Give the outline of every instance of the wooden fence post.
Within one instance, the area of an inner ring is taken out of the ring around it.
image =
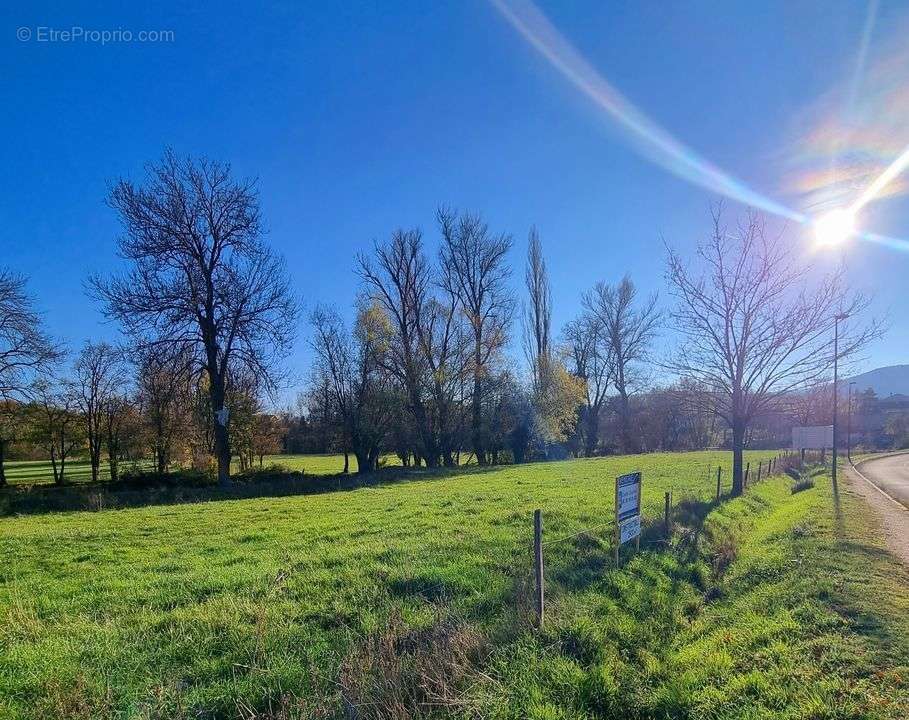
[[[666,539],[669,540],[671,533],[670,519],[671,505],[671,492],[665,492],[664,524]]]
[[[759,463],[757,475],[757,482],[760,482],[762,475],[763,462],[764,461],[760,460]]]
[[[618,482],[616,479],[614,497],[615,519],[614,540],[614,555],[615,565],[617,569],[619,568],[620,558],[620,530],[618,514],[619,505]]]
[[[721,484],[722,466],[719,466],[717,470],[716,489],[716,500],[719,504],[721,497]]]
[[[743,489],[747,487],[750,473],[750,463],[749,461],[746,465],[746,469],[743,480]]]
[[[538,508],[534,513],[534,565],[536,584],[536,595],[535,599],[538,627],[542,627],[544,619],[544,587],[543,564],[542,535],[542,521],[541,512]]]

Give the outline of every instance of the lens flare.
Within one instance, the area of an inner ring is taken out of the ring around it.
[[[829,212],[814,221],[813,226],[817,244],[824,246],[836,246],[841,244],[851,237],[855,232],[855,214],[849,209],[840,208]]]
[[[856,212],[873,200],[882,190],[909,166],[909,145],[903,151],[868,187],[851,206],[851,211]]]
[[[641,153],[662,168],[683,179],[736,201],[812,227],[818,246],[833,246],[855,238],[909,253],[909,241],[856,230],[856,216],[862,208],[877,197],[909,164],[909,146],[886,168],[850,206],[831,211],[817,218],[809,218],[806,214],[790,208],[754,190],[716,166],[674,137],[626,98],[601,75],[571,44],[536,6],[532,0],[489,0],[502,17],[558,72],[612,118]],[[863,32],[850,100],[854,104],[858,83],[863,72],[876,13],[876,1],[870,10]]]
[[[491,0],[492,4],[517,32],[557,70],[578,89],[615,120],[646,157],[675,175],[707,189],[740,202],[801,223],[807,222],[807,217],[755,191],[720,169],[679,141],[640,110],[607,81],[596,69],[591,66],[530,0]]]
[[[869,232],[863,232],[856,236],[865,241],[905,253],[909,253],[909,241],[903,239],[895,238]]]

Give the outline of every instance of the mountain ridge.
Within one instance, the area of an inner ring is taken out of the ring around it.
[[[871,388],[880,399],[896,395],[904,395],[909,396],[909,364],[900,364],[877,368],[846,379],[846,383],[855,383],[854,391],[859,393]]]

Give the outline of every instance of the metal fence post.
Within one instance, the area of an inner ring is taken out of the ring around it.
[[[667,540],[670,538],[671,530],[670,522],[671,502],[671,492],[666,492],[665,495],[664,521],[665,533]]]
[[[716,500],[718,504],[721,497],[721,484],[722,466],[719,466],[717,470],[716,485]]]

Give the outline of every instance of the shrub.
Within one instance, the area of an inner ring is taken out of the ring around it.
[[[814,476],[804,476],[794,483],[791,490],[793,494],[812,488],[815,486]]]

